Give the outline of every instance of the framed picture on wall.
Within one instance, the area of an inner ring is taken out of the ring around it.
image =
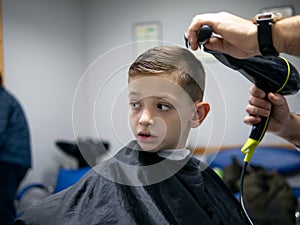
[[[156,21],[152,21],[154,22],[137,23],[133,25],[133,41],[136,42],[134,51],[136,56],[144,52],[148,49],[153,47],[158,46],[161,41],[162,36],[161,31],[161,24]]]

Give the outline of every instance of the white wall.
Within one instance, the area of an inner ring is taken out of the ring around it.
[[[12,0],[3,0],[3,7],[4,58],[5,62],[6,84],[7,88],[17,96],[25,109],[30,127],[32,140],[33,160],[33,169],[27,177],[28,181],[36,181],[51,182],[48,175],[54,173],[64,157],[56,148],[54,142],[60,138],[73,139],[72,126],[72,104],[75,88],[84,68],[83,63],[84,58],[83,53],[83,32],[82,1],[78,0],[28,0],[24,1]]]
[[[122,101],[119,93],[108,95],[110,100],[107,99],[100,104],[97,98],[97,90],[101,89],[104,81],[110,77],[126,76],[126,70],[112,75],[110,71],[103,71],[100,76],[95,76],[97,68],[110,68],[114,59],[101,54],[107,53],[116,57],[126,65],[132,59],[132,51],[126,45],[133,41],[132,32],[133,24],[150,21],[159,21],[162,26],[162,41],[184,46],[183,36],[193,16],[199,13],[223,11],[227,11],[250,19],[263,8],[281,5],[294,5],[296,13],[300,13],[300,1],[263,1],[259,0],[249,1],[239,1],[235,0],[225,1],[220,0],[204,1],[191,0],[187,1],[162,1],[154,0],[145,2],[136,0],[116,1],[117,0],[105,1],[90,0],[86,2],[86,22],[85,26],[87,37],[86,56],[87,64],[96,70],[90,69],[89,73],[91,88],[89,99],[93,100],[92,109],[100,113],[94,115],[97,119],[92,126],[91,135],[99,135],[98,130],[104,130],[99,137],[108,138],[112,141],[113,149],[117,149],[130,139],[130,135],[125,136],[124,132],[130,133],[129,125],[122,121],[127,120],[126,107],[126,100]],[[191,145],[195,144],[195,137],[200,137],[196,145],[217,145],[221,144],[230,145],[242,145],[248,137],[251,128],[242,122],[245,115],[245,107],[248,101],[250,83],[238,73],[229,69],[215,61],[205,62],[207,73],[207,90],[206,95],[211,104],[212,108],[209,118],[200,129],[192,133],[193,137],[190,141]],[[115,101],[118,103],[120,122],[122,129],[108,129],[109,123],[114,125],[113,121],[117,119],[111,110]],[[266,134],[264,143],[274,143],[283,142],[277,136]],[[116,83],[109,89],[123,90],[127,81]],[[300,96],[292,96],[291,101],[299,102]],[[124,58],[118,56],[122,51]],[[300,60],[296,59],[297,64],[300,65]],[[219,85],[220,92],[215,89]],[[126,55],[123,51],[128,51]]]
[[[127,120],[126,81],[127,66],[135,57],[132,50],[132,28],[135,23],[151,21],[159,21],[162,26],[162,41],[184,46],[183,35],[193,16],[199,13],[223,11],[228,11],[249,19],[263,8],[280,5],[294,5],[297,14],[300,14],[300,2],[292,0],[279,0],[275,1],[259,0],[246,1],[234,0],[225,1],[221,0],[202,1],[196,0],[177,1],[171,0],[162,1],[154,0],[150,1],[128,0],[119,1],[87,0],[3,0],[4,46],[6,77],[7,87],[17,95],[23,104],[28,116],[31,130],[34,160],[34,168],[27,178],[26,182],[42,180],[47,183],[47,174],[55,172],[62,158],[67,159],[54,147],[54,141],[61,138],[74,140],[73,127],[76,137],[98,136],[111,142],[112,149],[116,150],[131,138]],[[212,109],[209,117],[201,129],[194,131],[189,143],[201,145],[232,144],[242,144],[249,135],[250,127],[243,124],[242,120],[245,115],[245,108],[247,104],[249,83],[242,76],[214,61],[209,61],[204,63],[207,73],[207,87],[206,98],[211,104]],[[299,110],[300,96],[295,96],[290,99],[295,110]],[[271,135],[267,135],[264,141],[273,143],[283,141]],[[296,57],[295,61],[300,65],[299,61]],[[75,105],[72,109],[73,97]],[[72,112],[74,116],[72,125]]]

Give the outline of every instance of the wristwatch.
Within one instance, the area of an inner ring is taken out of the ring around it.
[[[276,22],[282,19],[283,19],[283,17],[281,13],[276,13],[276,14],[269,12],[267,13],[259,14],[254,17],[253,20],[254,23],[257,24],[257,31],[258,39],[259,49],[262,55],[266,57],[274,57],[279,55],[273,44],[272,35],[272,25]]]

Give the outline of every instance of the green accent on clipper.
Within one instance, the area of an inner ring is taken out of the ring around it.
[[[291,70],[290,65],[288,61],[288,60],[283,57],[279,56],[281,58],[284,60],[287,66],[287,72],[286,79],[284,83],[282,85],[276,92],[280,92],[286,85],[290,78],[290,76]]]
[[[251,159],[254,152],[256,148],[260,142],[260,141],[255,140],[251,138],[248,138],[247,140],[241,149],[241,152],[247,155],[244,158],[244,162],[249,162]]]

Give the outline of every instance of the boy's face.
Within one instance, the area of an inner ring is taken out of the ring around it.
[[[196,112],[195,105],[185,91],[176,83],[170,80],[160,76],[138,76],[134,78],[130,78],[129,83],[130,122],[132,131],[142,149],[145,151],[155,152],[164,149],[184,148],[191,127],[193,127],[192,122]]]

